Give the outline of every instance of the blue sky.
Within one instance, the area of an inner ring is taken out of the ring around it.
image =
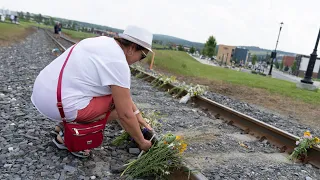
[[[56,0],[52,1],[44,0],[0,0],[0,8],[4,8],[21,11],[26,11],[94,23],[113,27],[123,29],[130,24],[144,27],[154,33],[174,36],[193,41],[204,43],[211,34],[216,37],[218,44],[237,45],[250,45],[270,49],[274,49],[281,22],[285,22],[280,37],[278,49],[308,55],[312,52],[320,25],[320,0],[314,0],[231,0],[200,0],[196,1],[186,0],[163,0],[159,1],[149,0],[116,0],[112,1],[108,0]]]

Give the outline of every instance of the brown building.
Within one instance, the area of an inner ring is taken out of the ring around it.
[[[232,64],[230,62],[232,58],[234,51],[236,47],[237,46],[232,46],[224,45],[220,44],[218,48],[218,50],[217,57],[218,61],[222,61],[224,63],[225,61],[228,65]]]
[[[283,56],[283,63],[284,67],[289,66],[287,67],[292,67],[292,66],[294,63],[295,57],[291,56]]]

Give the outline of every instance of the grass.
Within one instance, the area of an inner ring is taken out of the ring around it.
[[[186,53],[184,52],[177,51],[159,50],[155,50],[156,55],[155,58],[155,69],[160,68],[164,69],[168,71],[177,75],[181,75],[185,76],[205,78],[211,80],[217,80],[227,82],[232,84],[248,86],[248,87],[265,89],[270,92],[282,95],[306,102],[307,103],[320,104],[320,91],[316,92],[309,91],[296,88],[296,84],[294,83],[282,80],[266,77],[256,75],[232,70],[219,67],[215,67],[199,63],[199,62],[195,60]]]
[[[4,23],[0,23],[0,29],[1,31],[0,36],[0,40],[7,41],[17,36],[18,35],[23,33],[26,29],[25,27],[14,24]]]
[[[66,34],[72,38],[72,39],[76,40],[80,40],[91,37],[95,37],[96,35],[91,33],[76,31],[62,28],[62,32]],[[42,24],[38,24],[34,22],[22,22],[24,21],[20,22],[20,25],[24,27],[29,27],[34,26],[51,30],[52,32],[54,28],[55,27]]]
[[[0,45],[5,45],[3,46],[9,45],[12,43],[18,42],[19,40],[23,39],[29,34],[34,31],[29,27],[31,26],[25,25],[19,25],[10,23],[6,23],[0,22]]]
[[[72,38],[73,39],[77,40],[81,40],[87,38],[94,37],[97,35],[90,33],[82,32],[71,30],[66,29],[62,29],[62,32],[66,34]]]

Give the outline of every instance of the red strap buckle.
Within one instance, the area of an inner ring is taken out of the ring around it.
[[[64,108],[63,107],[62,102],[57,102],[57,107],[60,109]]]

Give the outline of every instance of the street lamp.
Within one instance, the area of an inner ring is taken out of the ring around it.
[[[315,46],[315,47],[312,54],[311,55],[309,59],[307,70],[305,74],[304,80],[303,78],[301,81],[302,83],[313,84],[312,77],[314,67],[317,57],[317,49],[320,37],[320,29],[319,27],[319,31]]]
[[[282,27],[282,25],[285,23],[281,22],[280,25],[279,33],[278,36],[275,49],[271,54],[271,61],[270,70],[268,75],[273,75],[271,74],[272,72],[273,64],[273,60],[277,58],[276,57],[277,52],[276,51],[279,39],[280,34]]]

